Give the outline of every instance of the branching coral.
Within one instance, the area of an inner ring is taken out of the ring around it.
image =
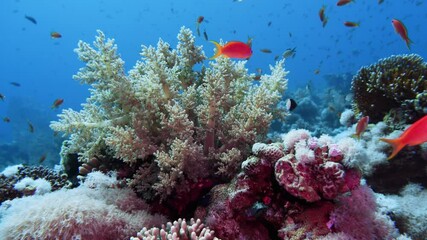
[[[169,222],[164,226],[160,229],[155,227],[148,229],[144,227],[141,231],[137,233],[137,237],[131,237],[130,240],[145,240],[156,239],[167,240],[180,239],[203,240],[220,240],[215,237],[214,231],[204,226],[200,219],[195,220],[191,219],[188,223],[183,219],[177,219],[179,220],[172,222],[174,223]]]
[[[76,51],[80,59],[87,64],[74,77],[84,83],[91,85],[90,96],[80,112],[68,109],[59,114],[60,120],[51,123],[51,129],[71,135],[64,143],[61,153],[63,163],[70,154],[78,154],[80,162],[87,162],[94,157],[108,155],[138,169],[136,177],[131,183],[136,189],[152,190],[163,199],[173,194],[176,189],[188,189],[190,184],[196,183],[207,177],[231,178],[237,168],[249,153],[249,146],[265,137],[269,126],[274,117],[282,114],[276,107],[287,85],[286,74],[283,67],[284,61],[279,61],[271,69],[272,73],[261,77],[259,85],[253,85],[251,76],[247,71],[244,61],[236,62],[226,58],[219,58],[207,66],[195,66],[206,58],[201,48],[194,45],[194,37],[189,29],[183,27],[178,36],[179,42],[176,50],[171,49],[170,45],[160,40],[156,47],[142,47],[142,58],[126,76],[124,69],[124,63],[117,54],[117,48],[112,39],[107,40],[100,30],[93,47],[81,41]],[[159,174],[157,180],[147,176],[147,167]]]
[[[354,93],[354,106],[357,113],[360,112],[364,115],[369,117],[372,122],[382,121],[385,116],[396,114],[399,119],[395,119],[396,122],[412,123],[425,114],[424,109],[419,107],[421,105],[427,107],[427,102],[420,103],[419,100],[425,100],[421,96],[427,92],[427,65],[419,55],[413,54],[408,55],[397,55],[382,59],[376,63],[367,67],[362,67],[354,77],[352,83],[352,89]],[[404,110],[396,110],[401,107]]]

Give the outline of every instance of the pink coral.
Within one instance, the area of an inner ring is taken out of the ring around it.
[[[272,162],[276,161],[280,158],[284,156],[284,152],[283,145],[279,144],[269,144],[269,145],[262,143],[255,143],[252,148],[252,153],[256,155],[258,157],[263,158]]]
[[[307,139],[307,144],[299,143],[294,145],[294,149],[287,149],[292,152],[278,160],[275,165],[275,175],[278,182],[288,192],[294,196],[304,199],[309,202],[313,202],[322,199],[333,199],[342,193],[354,187],[355,178],[345,178],[346,168],[340,163],[344,156],[338,148],[336,144],[332,144],[319,146],[316,138],[311,138]],[[301,157],[310,152],[310,160],[304,160],[308,157]],[[351,180],[351,187],[345,186]]]

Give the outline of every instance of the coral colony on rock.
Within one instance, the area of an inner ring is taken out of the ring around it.
[[[294,95],[298,106],[293,113],[285,111],[282,97],[288,85],[283,60],[270,67],[271,73],[260,76],[259,84],[253,85],[254,74],[249,74],[244,61],[236,61],[221,56],[205,65],[200,64],[206,57],[189,29],[182,27],[178,35],[179,42],[176,49],[160,39],[156,47],[143,45],[140,60],[127,74],[114,42],[99,31],[93,46],[80,40],[75,52],[86,65],[73,77],[82,83],[90,85],[90,95],[80,112],[66,108],[50,126],[56,132],[62,132],[67,139],[62,144],[60,169],[53,170],[19,165],[7,167],[0,175],[1,206],[0,211],[0,239],[282,239],[427,239],[427,208],[422,203],[426,197],[426,152],[422,145],[406,147],[390,163],[386,160],[391,148],[379,138],[395,138],[409,125],[424,116],[426,104],[425,64],[419,55],[392,56],[368,67],[363,67],[352,80],[353,99],[346,98],[347,92],[329,89],[325,97],[319,97],[308,88]],[[352,138],[356,127],[356,120],[369,115],[372,124],[358,133],[359,139]],[[277,128],[288,130],[266,136],[274,119]],[[291,127],[281,120],[291,119],[300,116]],[[334,111],[342,112],[341,117],[330,123]],[[407,172],[407,176],[396,176],[395,171]],[[381,110],[373,109],[373,104],[382,105]],[[315,99],[328,99],[329,105]],[[333,82],[339,77],[328,76]],[[309,130],[296,127],[307,125]]]

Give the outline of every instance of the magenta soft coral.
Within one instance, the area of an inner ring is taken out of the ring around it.
[[[352,191],[351,194],[341,196],[337,199],[338,203],[336,208],[332,211],[328,225],[333,232],[342,232],[353,237],[355,239],[394,239],[397,233],[393,225],[391,225],[387,217],[377,214],[376,209],[377,205],[373,191],[367,186],[360,186]]]

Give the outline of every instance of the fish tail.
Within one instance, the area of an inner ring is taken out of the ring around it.
[[[208,59],[210,59],[210,60],[214,59],[222,54],[222,47],[218,42],[214,41],[209,41],[211,42],[215,45],[216,49],[216,51],[215,55]]]
[[[409,50],[411,49],[410,46],[413,42],[411,42],[413,41],[408,38],[406,38],[405,41],[407,46]]]
[[[356,139],[360,140],[360,132],[359,134],[355,133],[351,135],[352,138],[356,138]]]
[[[391,154],[387,159],[388,160],[389,160],[396,156],[399,151],[407,145],[403,144],[400,138],[392,139],[390,139],[380,138],[380,140],[389,144],[392,146],[393,150]]]

